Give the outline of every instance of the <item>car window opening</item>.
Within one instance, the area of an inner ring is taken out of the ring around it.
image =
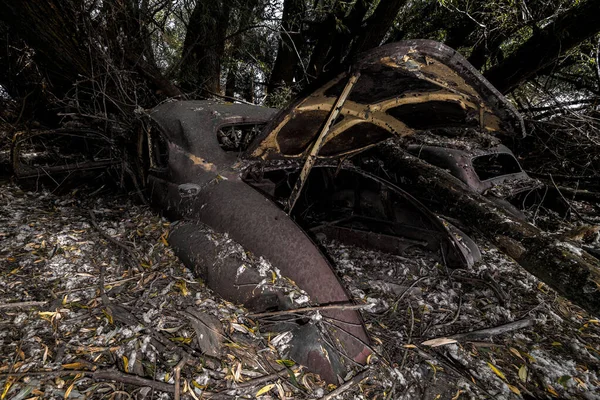
[[[150,154],[150,167],[156,169],[164,169],[168,167],[168,161],[169,157],[168,144],[166,139],[157,129],[153,129],[148,136],[148,146]]]
[[[472,159],[472,165],[479,179],[483,181],[489,179],[502,176],[522,172],[521,168],[517,160],[511,154],[505,153],[494,153],[496,154],[491,154],[479,156]]]
[[[229,152],[242,152],[246,150],[258,134],[262,131],[264,124],[252,124],[248,125],[232,125],[221,127],[217,132],[217,138],[222,149]]]

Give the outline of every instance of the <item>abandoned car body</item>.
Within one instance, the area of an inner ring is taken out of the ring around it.
[[[227,299],[244,304],[254,311],[299,308],[299,304],[327,306],[320,314],[330,323],[319,329],[299,317],[292,331],[290,356],[331,382],[337,382],[347,365],[364,363],[370,353],[369,338],[360,315],[330,264],[309,235],[320,234],[341,241],[398,253],[417,245],[440,253],[440,260],[451,266],[467,266],[478,260],[478,250],[469,238],[434,215],[410,195],[380,176],[371,175],[351,163],[352,158],[390,138],[408,136],[435,128],[456,127],[475,128],[491,133],[515,134],[523,129],[518,115],[496,90],[455,51],[437,42],[420,40],[389,44],[364,54],[358,63],[281,112],[253,106],[199,101],[168,102],[149,112],[153,123],[147,136],[148,161],[147,190],[154,204],[176,223],[170,235],[170,243],[182,260],[202,276],[210,287]],[[272,283],[281,279],[282,285],[264,286],[270,275]],[[414,118],[424,113],[428,118]],[[231,246],[245,251],[231,251]]]

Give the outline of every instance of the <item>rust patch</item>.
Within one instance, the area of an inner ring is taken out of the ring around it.
[[[202,158],[192,154],[185,152],[186,156],[193,162],[193,164],[198,166],[208,172],[217,172],[217,167],[213,164],[208,162]]]

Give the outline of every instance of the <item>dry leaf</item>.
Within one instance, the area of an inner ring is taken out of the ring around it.
[[[521,394],[520,390],[516,387],[512,385],[508,384],[507,383],[508,388],[514,393],[518,395],[522,395]]]
[[[255,396],[258,397],[269,392],[274,386],[275,388],[275,384],[269,384],[263,387],[259,390],[258,391]]]
[[[122,357],[124,369],[124,370],[127,374],[129,371],[129,362],[128,358],[124,355]]]
[[[487,363],[490,368],[491,368],[494,373],[502,379],[506,381],[507,380],[504,374],[496,367],[492,364],[488,362]]]
[[[454,339],[446,338],[439,338],[435,339],[431,339],[421,343],[423,345],[432,347],[436,347],[449,344],[457,343],[458,342]]]
[[[72,370],[83,369],[87,366],[86,365],[80,362],[76,362],[72,363],[64,364],[62,366],[63,369],[70,369]]]
[[[518,350],[512,347],[510,347],[509,350],[511,353],[523,361],[525,361]]]
[[[552,386],[548,385],[546,389],[549,393],[556,397],[559,397],[559,395],[554,389]]]
[[[522,365],[519,369],[519,370],[518,374],[520,379],[522,382],[526,382],[528,374],[528,371],[526,365]]]

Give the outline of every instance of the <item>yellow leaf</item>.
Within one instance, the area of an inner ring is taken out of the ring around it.
[[[8,377],[5,383],[3,391],[1,395],[0,396],[0,400],[4,400],[10,389],[15,380],[16,379],[12,377]]]
[[[187,288],[186,282],[182,280],[180,280],[174,285],[179,288],[183,296],[188,296],[190,293],[188,289]]]
[[[587,390],[587,386],[580,378],[576,377],[574,377],[574,379],[578,384],[581,387],[586,390]]]
[[[410,349],[418,348],[417,347],[417,346],[413,344],[406,344],[402,346],[405,348]]]
[[[552,342],[552,346],[556,347],[561,346],[562,346],[562,343],[555,341],[556,342]]]
[[[189,344],[192,342],[192,338],[178,337],[170,337],[172,338],[168,338],[172,341],[181,343],[185,344]]]
[[[168,242],[167,240],[168,234],[168,230],[164,232],[160,237],[161,242],[166,246],[168,246]]]
[[[525,361],[518,350],[512,347],[510,347],[509,350],[510,352],[523,361]]]
[[[496,367],[492,364],[488,362],[487,363],[490,368],[491,368],[494,373],[502,379],[506,381],[507,380],[504,374]]]
[[[426,362],[430,367],[433,370],[434,374],[434,378],[435,378],[438,368],[437,366],[427,361]]]
[[[450,400],[458,400],[460,396],[461,393],[463,393],[463,390],[458,390],[455,396],[451,398],[453,399]]]
[[[129,362],[127,357],[124,354],[122,357],[124,367],[124,371],[127,373],[129,372],[128,363]]]
[[[271,283],[275,283],[277,278],[277,276],[275,272],[273,271],[271,271],[272,277]]]
[[[536,359],[534,357],[527,353],[524,353],[527,358],[528,358],[531,363],[535,363],[536,361]]]
[[[295,365],[295,362],[291,360],[285,359],[277,359],[276,362],[280,365],[288,367],[290,367]]]
[[[201,390],[205,390],[207,387],[207,385],[202,385],[195,381],[192,381],[192,385]]]
[[[512,385],[508,384],[507,383],[508,388],[514,393],[518,395],[522,394],[521,393],[520,390],[516,387]]]
[[[522,382],[526,382],[528,374],[528,371],[526,365],[522,365],[519,370],[518,374],[520,379]]]
[[[102,312],[106,317],[110,325],[114,324],[114,320],[111,313],[110,313],[105,309],[103,309]]]
[[[85,364],[84,364],[80,362],[76,362],[74,363],[62,364],[63,369],[67,369],[74,370],[81,369],[85,368]]]
[[[546,389],[549,393],[556,397],[559,397],[559,395],[554,389],[552,386],[548,385]]]
[[[72,391],[74,387],[75,383],[75,379],[67,389],[65,392],[64,397],[64,399],[67,399]]]

